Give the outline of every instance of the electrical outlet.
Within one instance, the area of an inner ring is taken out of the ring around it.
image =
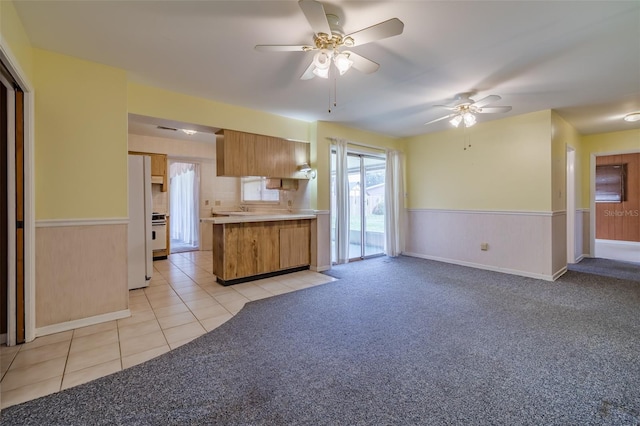
[[[215,206],[219,206],[221,205],[221,201],[219,200],[215,200],[214,203]]]
[[[209,206],[209,200],[205,200],[205,206]]]
[[[287,203],[288,207],[291,207],[292,205],[292,200],[288,200]]]
[[[487,251],[489,248],[489,244],[487,243],[481,243],[481,250],[483,251]]]

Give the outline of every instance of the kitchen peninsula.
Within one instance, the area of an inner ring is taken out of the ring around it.
[[[255,212],[226,212],[210,218],[202,218],[200,221],[213,224],[213,272],[221,285],[229,285],[300,270],[309,269],[311,261],[311,249],[312,227],[311,222],[315,222],[316,214],[263,214]]]

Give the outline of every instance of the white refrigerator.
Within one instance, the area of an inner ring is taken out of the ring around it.
[[[152,215],[151,170],[151,157],[141,155],[128,155],[128,214],[129,218],[128,231],[128,289],[147,287],[152,276],[153,268],[152,249],[152,229],[151,225]]]

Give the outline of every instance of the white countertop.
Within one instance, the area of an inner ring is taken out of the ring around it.
[[[263,214],[251,212],[252,213],[242,212],[235,212],[231,213],[224,213],[230,216],[221,216],[205,218],[201,218],[200,221],[204,223],[220,224],[254,222],[261,222],[276,221],[289,220],[312,219],[316,219],[316,214],[310,213],[293,213],[271,214],[267,213]]]

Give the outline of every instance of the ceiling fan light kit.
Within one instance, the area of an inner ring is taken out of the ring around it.
[[[477,123],[477,114],[488,113],[504,113],[512,110],[512,106],[504,106],[488,107],[486,106],[501,99],[499,95],[489,95],[477,101],[471,100],[471,93],[461,93],[456,96],[453,105],[434,105],[434,107],[443,108],[452,111],[448,114],[428,122],[425,125],[431,124],[443,120],[448,119],[451,125],[458,128],[462,123],[464,127],[470,127]]]
[[[256,45],[255,49],[259,51],[272,52],[287,52],[296,51],[301,52],[318,51],[314,56],[312,62],[300,78],[306,80],[314,77],[329,78],[331,63],[335,65],[339,75],[343,75],[353,67],[366,74],[376,72],[380,65],[351,51],[342,51],[341,48],[351,48],[397,35],[403,32],[404,25],[398,18],[393,18],[347,35],[342,30],[338,16],[325,13],[323,4],[315,0],[299,0],[298,4],[314,33],[313,42],[309,45]]]
[[[351,67],[354,63],[349,58],[349,53],[343,52],[341,53],[336,50],[332,51],[325,49],[323,49],[314,55],[313,62],[313,74],[322,78],[328,78],[332,59],[340,75],[344,75]]]
[[[349,58],[349,54],[345,52],[338,54],[334,56],[334,63],[336,67],[339,71],[340,75],[342,75],[348,71],[354,63]]]
[[[634,112],[627,114],[624,118],[624,120],[628,122],[633,122],[640,121],[640,112]]]

